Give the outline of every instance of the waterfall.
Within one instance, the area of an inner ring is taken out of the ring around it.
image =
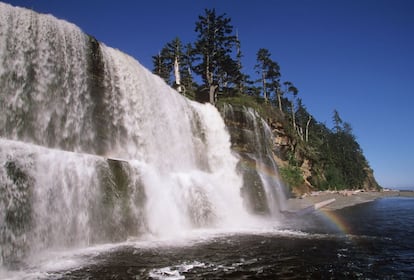
[[[85,34],[76,26],[48,15],[41,15],[29,10],[0,3],[0,248],[0,265],[14,263],[47,248],[81,247],[104,242],[116,242],[143,235],[162,236],[177,235],[195,228],[211,227],[224,228],[243,226],[253,220],[242,198],[243,178],[238,170],[239,160],[231,149],[230,138],[223,119],[215,107],[190,101],[179,94],[129,56],[105,45]]]
[[[238,167],[244,178],[244,183],[242,189],[250,209],[257,213],[269,214],[276,217],[285,207],[284,203],[286,200],[286,189],[280,179],[277,165],[273,157],[272,145],[271,140],[273,139],[271,130],[267,123],[259,115],[254,109],[241,106],[233,106],[229,104],[224,104],[222,111],[227,125],[231,134],[233,149],[237,151],[240,156],[240,161]]]

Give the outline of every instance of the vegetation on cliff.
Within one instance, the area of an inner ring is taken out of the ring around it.
[[[199,16],[195,26],[197,40],[193,43],[184,44],[178,37],[166,44],[158,54],[153,57],[154,68],[153,72],[161,77],[169,84],[186,96],[201,102],[209,102],[218,106],[226,103],[253,108],[266,120],[274,135],[274,148],[282,178],[293,190],[299,193],[315,189],[380,189],[373,176],[372,172],[354,135],[350,124],[343,121],[337,111],[333,112],[333,127],[329,128],[323,123],[317,121],[313,115],[308,112],[299,95],[299,91],[291,81],[281,81],[281,70],[279,64],[271,58],[271,52],[263,47],[258,50],[254,70],[256,78],[251,77],[243,72],[241,44],[231,25],[231,19],[225,15],[217,15],[215,11],[206,9],[204,14]]]

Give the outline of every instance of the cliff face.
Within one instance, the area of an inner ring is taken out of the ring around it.
[[[286,132],[282,122],[270,120],[270,126],[272,129],[273,145],[272,149],[280,152],[274,154],[275,159],[279,166],[287,166],[289,160],[288,155],[293,152],[295,161],[300,163],[300,168],[304,181],[303,185],[293,187],[292,192],[297,195],[299,195],[319,188],[312,184],[312,178],[318,177],[319,178],[325,179],[325,175],[322,170],[314,169],[314,162],[302,152],[294,150],[297,144],[295,139],[294,139]],[[373,170],[366,164],[363,171],[367,174],[363,184],[363,190],[380,190],[381,188],[374,177]]]
[[[270,212],[266,202],[266,193],[261,176],[259,173],[263,166],[267,168],[272,167],[275,173],[279,173],[279,169],[289,167],[292,161],[296,163],[301,176],[303,179],[301,184],[286,187],[282,187],[284,196],[299,196],[310,191],[322,189],[314,183],[326,180],[326,173],[321,167],[317,165],[311,157],[307,156],[305,150],[298,148],[298,140],[291,136],[288,131],[287,124],[281,119],[273,118],[269,118],[265,121],[255,110],[239,105],[232,105],[224,104],[220,109],[231,136],[232,148],[240,156],[239,170],[243,175],[244,181],[243,194],[247,196],[251,209],[256,212]],[[364,171],[366,175],[362,188],[366,190],[379,190],[381,188],[376,181],[371,168],[366,164]],[[286,186],[289,184],[283,182],[277,174],[280,185]],[[347,188],[353,188],[352,185]]]
[[[381,190],[382,188],[378,183],[375,178],[374,175],[373,170],[367,166],[366,169],[367,177],[365,181],[364,182],[364,189],[367,190]]]
[[[254,213],[277,215],[284,206],[284,202],[288,193],[285,186],[280,179],[278,169],[273,142],[274,138],[270,128],[264,120],[253,109],[240,106],[233,106],[225,104],[220,109],[231,137],[232,150],[237,153],[239,158],[238,171],[242,174],[244,183],[242,189],[242,194],[247,204],[247,207]]]

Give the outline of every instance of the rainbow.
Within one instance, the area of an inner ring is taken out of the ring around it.
[[[322,208],[317,210],[325,220],[335,227],[337,230],[345,235],[350,236],[352,235],[352,229],[349,225],[346,220],[335,211],[324,209]]]
[[[352,236],[352,229],[342,217],[335,211],[328,210],[322,207],[312,207],[312,211],[316,211],[321,214],[325,221],[334,226],[338,231],[347,236]],[[244,159],[242,162],[244,168],[256,170],[267,176],[271,177],[280,182],[281,182],[280,176],[277,170],[268,166],[264,164],[257,164],[256,160],[248,159]],[[307,212],[307,209],[303,209],[298,212]]]
[[[249,158],[243,158],[243,161],[241,161],[242,166],[246,169],[255,170],[269,177],[271,177],[275,179],[276,180],[281,181],[280,176],[278,171],[277,168],[269,166],[263,163],[257,162],[256,160]]]

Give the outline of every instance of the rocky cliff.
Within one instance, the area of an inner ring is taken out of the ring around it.
[[[286,119],[281,115],[260,114],[254,109],[241,105],[231,105],[224,103],[219,108],[227,126],[231,136],[232,148],[240,157],[239,170],[243,173],[244,183],[243,191],[249,199],[250,207],[257,212],[268,212],[269,211],[266,201],[265,189],[261,175],[259,174],[262,169],[272,170],[273,176],[278,178],[280,187],[284,196],[298,196],[315,190],[326,189],[322,183],[327,180],[327,172],[314,160],[309,152],[309,148],[296,137],[292,136],[291,129]],[[350,186],[346,188],[353,189],[377,190],[381,188],[376,181],[371,168],[367,163],[363,171],[366,175],[362,186],[358,187]],[[281,170],[283,171],[292,167],[292,162],[295,163],[294,169],[300,174],[301,178],[297,183],[293,185],[286,181],[286,179],[279,175]],[[331,186],[330,189],[335,189],[335,186]],[[262,115],[266,115],[263,119]]]
[[[242,196],[248,205],[248,209],[257,214],[270,214],[274,215],[280,212],[289,193],[279,177],[278,165],[275,160],[279,158],[275,155],[274,138],[269,126],[260,116],[256,111],[251,108],[240,106],[234,106],[225,104],[219,108],[231,137],[232,150],[238,155],[239,159],[238,170],[243,176]]]

